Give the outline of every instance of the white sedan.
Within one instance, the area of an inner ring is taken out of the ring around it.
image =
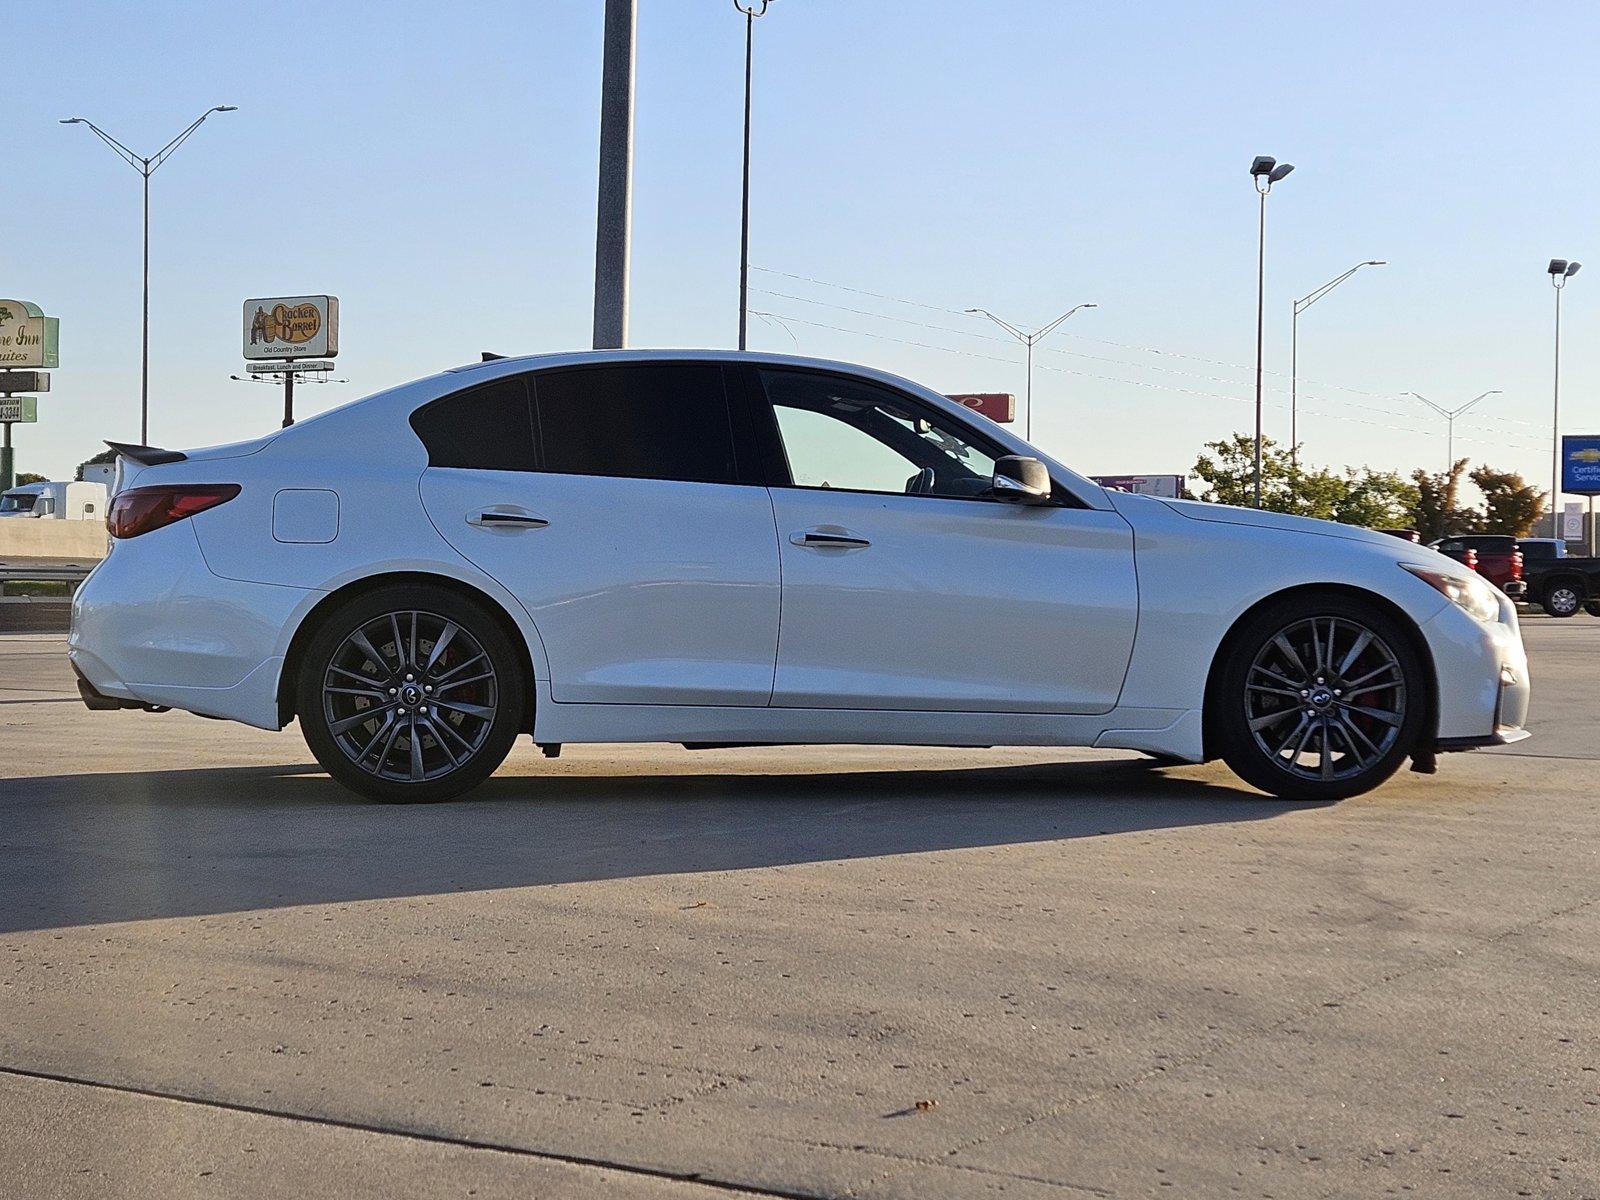
[[[564,742],[663,741],[691,747],[799,743],[1094,746],[1195,763],[1220,756],[1248,783],[1282,797],[1331,800],[1374,788],[1405,761],[1431,772],[1435,754],[1520,739],[1529,697],[1528,668],[1512,603],[1473,572],[1436,552],[1362,529],[1236,508],[1108,492],[940,394],[886,373],[824,361],[726,352],[616,351],[488,360],[379,393],[252,442],[188,452],[126,446],[111,516],[112,550],[75,596],[70,656],[90,708],[182,709],[278,731],[297,717],[310,748],[333,777],[374,799],[431,801],[464,792],[492,774],[522,732],[553,755]]]

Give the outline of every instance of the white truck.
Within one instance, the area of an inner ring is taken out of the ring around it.
[[[102,482],[42,482],[17,486],[0,495],[0,518],[65,519],[103,521],[108,507],[108,487]]]

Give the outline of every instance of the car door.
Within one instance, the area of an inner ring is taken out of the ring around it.
[[[770,495],[764,486],[741,482],[722,368],[714,363],[649,361],[559,369],[506,377],[426,406],[412,418],[431,455],[420,486],[426,513],[453,547],[519,597],[537,627],[549,663],[552,698],[558,702],[749,706],[768,704],[773,680],[780,597],[779,572]]]
[[[751,385],[765,402],[762,429],[780,443],[783,477],[772,488],[783,574],[783,608],[773,705],[927,710],[1098,713],[1114,708],[1131,655],[1138,614],[1131,527],[1117,513],[1079,506],[1068,497],[1039,507],[998,500],[989,494],[998,446],[970,427],[909,395],[847,376],[797,369],[761,368]]]

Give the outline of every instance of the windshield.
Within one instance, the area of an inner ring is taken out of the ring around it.
[[[0,515],[12,515],[31,512],[38,498],[37,493],[25,492],[10,492],[0,496]]]

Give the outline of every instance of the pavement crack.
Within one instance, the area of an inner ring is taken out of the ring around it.
[[[502,1154],[641,1177],[690,1184],[734,1195],[772,1198],[776,1200],[843,1200],[830,1193],[794,1190],[738,1182],[698,1172],[682,1172],[590,1156],[536,1149],[509,1143],[275,1108],[256,1104],[191,1095],[164,1089],[114,1083],[62,1073],[0,1065],[0,1075],[83,1087],[201,1107],[439,1145]]]

